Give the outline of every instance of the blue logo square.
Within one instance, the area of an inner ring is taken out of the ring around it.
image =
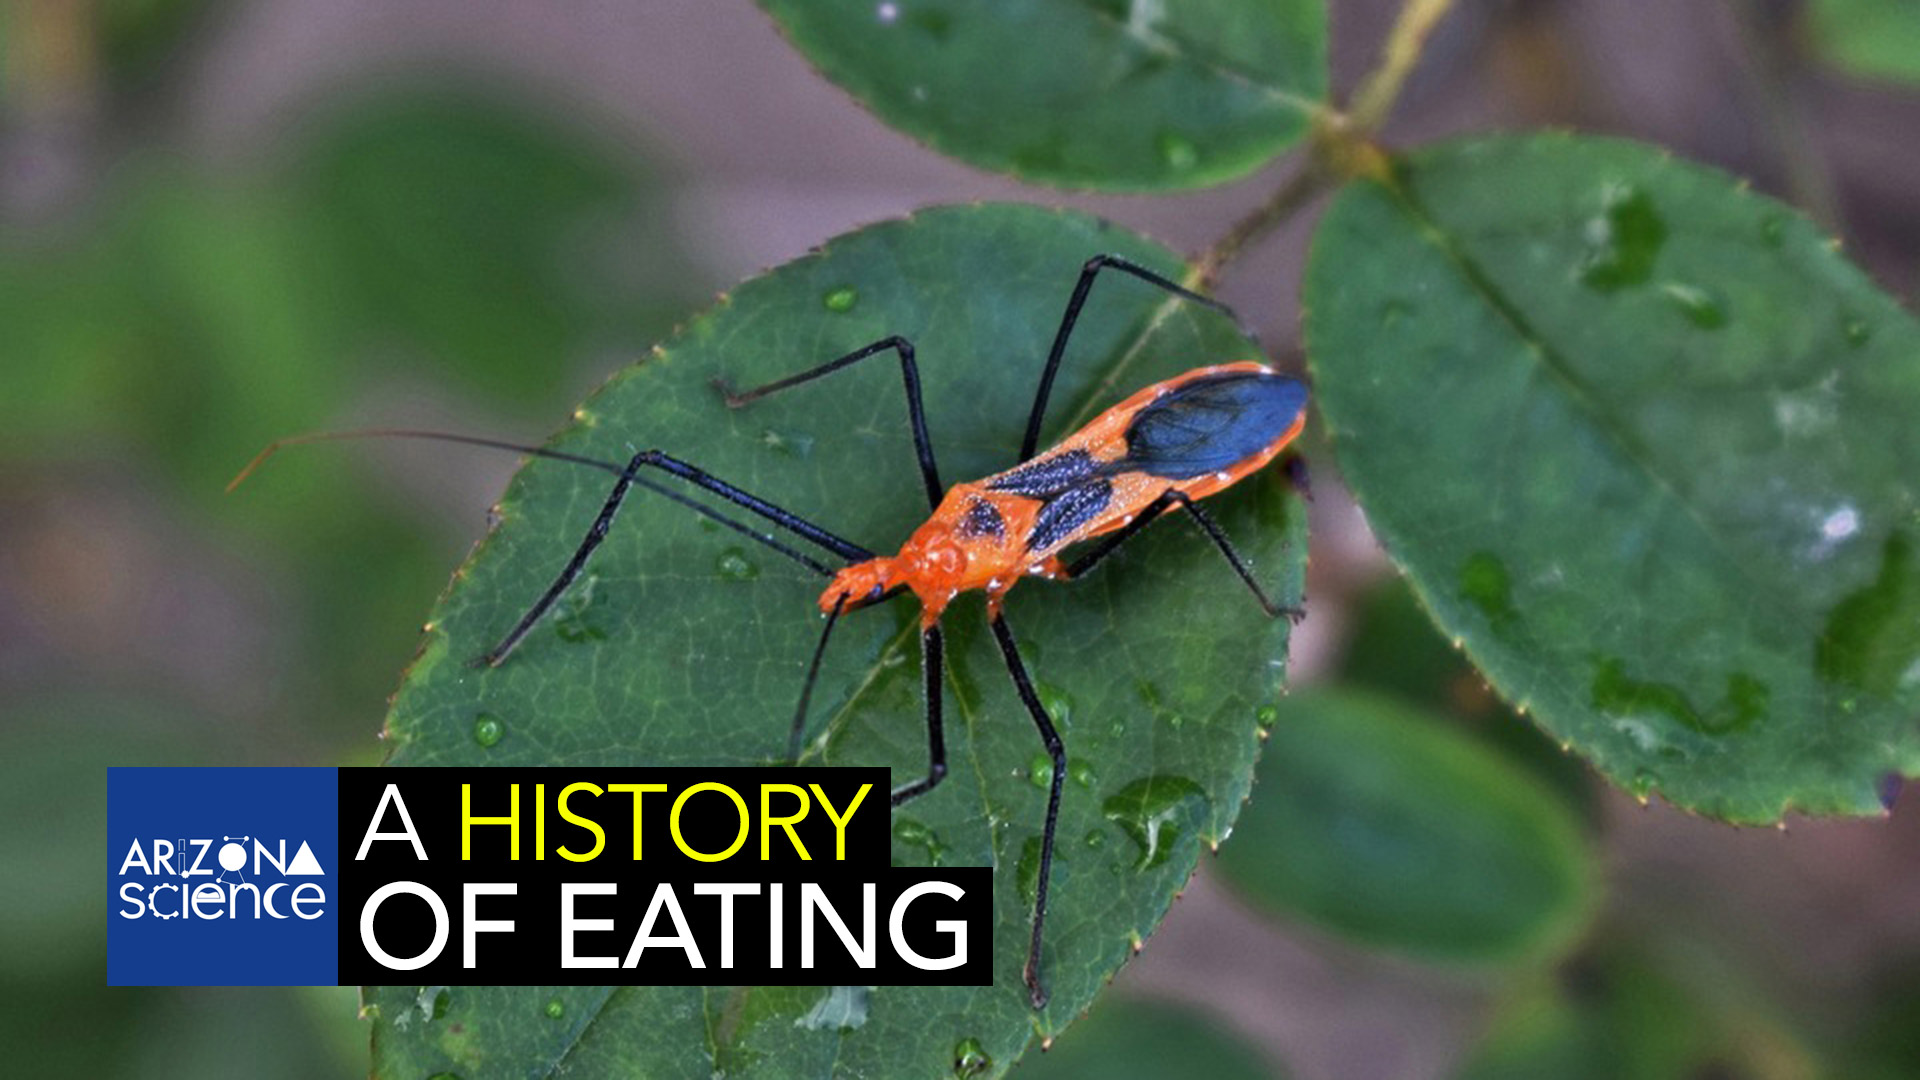
[[[330,768],[109,768],[108,772],[108,985],[221,986],[335,985],[337,976],[338,905],[337,770]]]

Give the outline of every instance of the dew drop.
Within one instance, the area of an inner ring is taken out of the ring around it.
[[[1171,169],[1178,172],[1188,171],[1197,164],[1199,155],[1197,147],[1186,137],[1171,131],[1163,131],[1156,137],[1156,146],[1162,161]]]
[[[899,14],[899,9],[896,3],[888,0],[877,5],[875,10],[877,21],[884,25],[891,25],[897,21]]]
[[[812,435],[768,430],[762,433],[761,444],[771,451],[795,458],[804,459],[809,457],[815,441]],[[703,516],[702,522],[710,524]]]
[[[427,1080],[463,1080],[458,1074],[450,1072],[442,1072],[430,1075]]]
[[[1382,326],[1391,326],[1403,320],[1410,313],[1410,308],[1405,301],[1398,299],[1387,301],[1382,307],[1380,313],[1380,321]]]
[[[1034,787],[1043,790],[1050,789],[1052,774],[1052,758],[1047,754],[1043,752],[1037,754],[1032,758],[1028,772],[1029,778]]]
[[[1728,317],[1724,304],[1708,290],[1697,286],[1669,281],[1661,286],[1661,291],[1687,319],[1693,325],[1702,329],[1720,329],[1727,325]]]
[[[1256,720],[1260,728],[1264,731],[1269,731],[1276,725],[1279,718],[1279,711],[1276,705],[1269,704],[1259,707],[1256,712]]]
[[[734,581],[750,581],[759,577],[759,566],[750,560],[741,548],[731,547],[721,552],[716,561],[716,569],[722,578]]]
[[[564,595],[556,606],[554,621],[555,631],[562,640],[569,643],[578,643],[602,640],[606,636],[604,631],[592,621],[591,616],[599,585],[599,576],[590,570]]]
[[[1844,326],[1844,336],[1849,345],[1856,348],[1866,345],[1872,338],[1872,329],[1864,320],[1856,319],[1849,319]]]
[[[1083,840],[1086,847],[1091,850],[1098,850],[1103,849],[1106,843],[1106,834],[1103,830],[1096,828],[1088,831]]]
[[[893,825],[893,836],[896,842],[903,847],[925,851],[929,863],[938,865],[945,851],[944,847],[936,833],[922,823],[909,818],[898,818]]]
[[[1459,585],[1462,596],[1483,614],[1488,621],[1489,627],[1497,636],[1506,637],[1512,633],[1519,618],[1512,597],[1511,578],[1505,563],[1496,555],[1486,550],[1472,553],[1460,569]],[[1456,649],[1463,647],[1457,638],[1453,643]]]
[[[871,988],[864,986],[832,986],[808,1011],[794,1021],[794,1026],[812,1030],[826,1030],[844,1033],[865,1025],[869,1015]]]
[[[1642,284],[1650,279],[1655,262],[1667,236],[1666,226],[1646,193],[1627,185],[1612,185],[1604,193],[1602,213],[1587,222],[1588,251],[1579,270],[1579,278],[1584,285],[1601,292],[1611,292],[1626,286]]]
[[[487,713],[481,713],[475,721],[473,735],[475,742],[483,748],[491,748],[500,742],[504,735],[504,725],[497,717]]]
[[[1074,704],[1072,697],[1063,690],[1041,681],[1036,687],[1036,691],[1042,705],[1055,726],[1062,731],[1069,730],[1071,726]],[[1036,659],[1030,663],[1039,663]]]
[[[1070,763],[1068,771],[1072,780],[1082,788],[1091,789],[1097,781],[1097,772],[1091,764],[1084,760],[1075,760]]]
[[[844,285],[828,290],[822,297],[823,306],[828,310],[837,313],[847,313],[854,309],[859,299],[858,292],[853,287]]]
[[[550,1019],[561,1019],[565,1014],[565,1006],[561,999],[553,998],[548,1001],[544,1007],[544,1014]]]
[[[985,1072],[992,1067],[993,1061],[978,1038],[967,1037],[956,1043],[953,1053],[953,1070],[955,1077],[965,1080]]]
[[[1635,773],[1629,782],[1628,788],[1633,797],[1644,805],[1649,801],[1657,783],[1657,778],[1650,772],[1643,770]]]
[[[1155,775],[1133,781],[1102,804],[1103,815],[1118,825],[1139,848],[1139,856],[1134,869],[1145,870],[1165,862],[1183,831],[1197,826],[1207,812],[1208,802],[1203,789],[1195,782],[1184,777]]]

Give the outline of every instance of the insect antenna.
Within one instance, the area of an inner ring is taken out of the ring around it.
[[[631,475],[629,468],[614,462],[520,443],[455,433],[412,429],[359,429],[349,431],[312,433],[275,440],[262,449],[227,485],[225,490],[230,493],[240,486],[270,458],[286,447],[320,442],[390,438],[443,442],[509,451],[594,468],[628,480],[635,485],[658,494],[766,547],[823,576],[831,577],[834,571],[814,558],[699,501],[643,477]]]

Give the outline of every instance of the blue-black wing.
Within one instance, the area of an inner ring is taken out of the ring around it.
[[[1297,422],[1308,401],[1305,384],[1286,376],[1260,371],[1238,371],[1196,378],[1141,408],[1125,431],[1127,453],[1101,470],[1109,474],[1135,471],[1179,481],[1226,470],[1268,449]]]

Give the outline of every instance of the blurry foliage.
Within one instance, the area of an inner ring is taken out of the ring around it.
[[[97,0],[89,6],[96,21],[101,67],[115,89],[126,90],[168,71],[193,32],[207,25],[231,0]]]
[[[322,424],[408,371],[437,373],[453,393],[480,392],[520,411],[545,403],[592,358],[639,355],[671,324],[689,276],[663,225],[649,172],[641,163],[543,115],[473,93],[395,89],[335,112],[273,175],[215,179],[148,152],[122,166],[82,235],[63,245],[29,233],[0,248],[0,334],[28,361],[0,366],[0,454],[17,461],[115,457],[142,473],[161,472],[184,502],[257,535],[256,550],[275,552],[300,591],[302,665],[291,698],[341,735],[371,731],[379,701],[393,688],[392,657],[404,653],[442,565],[426,521],[338,465],[290,461],[272,485],[255,485],[243,499],[224,499],[221,483],[267,441]],[[619,240],[649,253],[646,274],[618,274],[603,245]]]
[[[1807,1080],[1824,1074],[1797,1037],[1769,1008],[1748,1002],[1739,983],[1710,986],[1701,957],[1663,954],[1617,939],[1593,955],[1574,961],[1557,976],[1519,990],[1495,1018],[1483,1041],[1455,1073],[1452,1080],[1708,1080]]]
[[[1544,783],[1428,712],[1363,692],[1320,690],[1290,695],[1278,709],[1258,773],[1260,786],[1219,858],[1219,872],[1256,906],[1370,945],[1440,962],[1489,966],[1550,961],[1573,942],[1596,907],[1594,856],[1575,816]]]
[[[9,474],[0,505],[23,505],[78,477],[113,471],[162,496],[157,532],[185,522],[240,532],[279,586],[270,654],[285,676],[267,695],[247,687],[230,703],[187,702],[166,677],[106,655],[64,657],[72,682],[119,686],[113,693],[63,694],[59,672],[28,672],[51,691],[0,690],[0,796],[17,822],[0,899],[0,993],[16,1005],[0,1011],[0,1045],[38,1044],[35,1075],[336,1077],[359,1070],[366,1029],[351,1019],[355,990],[100,991],[104,957],[95,887],[107,764],[284,763],[321,745],[324,760],[368,761],[369,738],[421,615],[445,574],[444,526],[335,460],[289,461],[239,499],[222,496],[223,482],[268,440],[347,418],[386,387],[430,377],[453,398],[480,396],[503,414],[550,415],[589,362],[641,355],[683,306],[693,274],[665,227],[658,181],[647,163],[542,109],[460,87],[395,87],[322,107],[323,121],[276,148],[277,166],[240,177],[207,173],[152,145],[132,145],[81,214],[0,236],[0,458]],[[174,51],[202,4],[106,4],[99,46],[116,79],[140,80]],[[61,611],[56,581],[27,578],[29,610]],[[132,589],[118,567],[75,565],[71,573]],[[194,557],[236,573],[231,552],[200,551]],[[98,537],[111,558],[137,538]],[[244,734],[258,723],[279,734],[267,741]]]
[[[1338,666],[1338,679],[1347,685],[1375,690],[1428,707],[1546,781],[1578,811],[1590,829],[1598,829],[1601,803],[1592,770],[1580,759],[1552,742],[1542,731],[1500,700],[1462,653],[1442,636],[1404,579],[1397,577],[1382,580],[1355,599],[1351,627]]]
[[[1810,0],[1808,11],[1809,30],[1814,47],[1840,68],[1863,77],[1920,83],[1920,5],[1908,0]]]

